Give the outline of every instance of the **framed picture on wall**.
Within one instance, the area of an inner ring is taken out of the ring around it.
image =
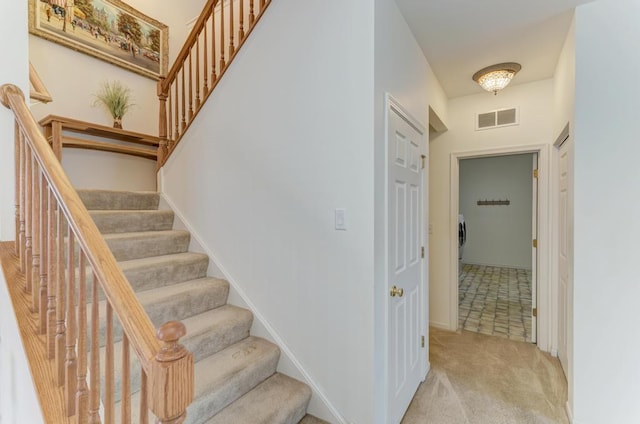
[[[153,79],[158,79],[168,71],[168,27],[136,10],[120,0],[29,0],[29,32],[38,36],[127,69]]]

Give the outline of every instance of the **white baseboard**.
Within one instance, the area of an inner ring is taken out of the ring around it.
[[[571,407],[568,401],[565,404],[565,411],[566,413],[570,424],[579,424],[575,422],[574,423]]]
[[[551,351],[549,352],[551,356],[557,358],[558,356],[558,350],[556,349],[551,349]]]
[[[431,321],[429,322],[429,326],[439,329],[448,331],[452,331],[449,327],[449,325],[448,324]]]
[[[192,238],[199,250],[208,255],[211,263],[209,267],[222,274],[222,277],[228,281],[230,286],[230,301],[241,300],[241,306],[251,310],[254,316],[254,323],[251,331],[261,337],[265,338],[279,346],[281,353],[280,362],[278,369],[290,374],[290,376],[303,380],[312,389],[313,395],[309,407],[309,412],[320,418],[340,424],[348,424],[346,420],[329,400],[324,391],[307,372],[288,346],[259,310],[240,286],[220,263],[215,255],[202,239],[180,210],[165,193],[161,192],[161,198],[174,212],[175,218],[179,221],[179,225],[191,233]],[[298,375],[291,375],[296,371]],[[233,296],[233,291],[238,296]]]

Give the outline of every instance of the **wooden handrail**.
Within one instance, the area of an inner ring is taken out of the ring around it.
[[[158,81],[157,94],[159,98],[159,131],[160,143],[158,151],[158,169],[164,164],[228,68],[247,38],[270,4],[272,0],[208,0],[170,70],[165,77]]]
[[[126,154],[145,158],[153,160],[157,160],[157,150],[161,140],[157,137],[146,134],[87,122],[75,119],[54,115],[49,115],[38,122],[44,129],[45,137],[52,147],[56,156],[60,161],[63,147],[69,147],[105,151]],[[101,142],[62,135],[64,131],[103,138],[110,141]],[[130,146],[111,142],[110,140],[144,146],[144,148]]]
[[[30,91],[30,98],[34,100],[40,101],[44,103],[48,103],[52,101],[52,97],[31,62],[29,64],[29,79],[31,88]]]
[[[0,85],[0,102],[14,113],[16,125],[16,168],[19,172],[16,184],[16,210],[17,218],[16,239],[25,275],[37,276],[47,271],[51,275],[30,279],[24,290],[40,298],[39,286],[44,280],[57,287],[47,287],[45,292],[58,297],[47,309],[34,300],[34,311],[43,314],[52,312],[64,320],[56,323],[56,330],[40,329],[50,337],[55,336],[55,359],[63,373],[58,372],[58,383],[66,383],[67,414],[72,416],[76,408],[72,404],[78,388],[75,381],[77,375],[85,375],[85,370],[78,374],[75,352],[78,334],[87,334],[86,319],[77,323],[86,327],[77,329],[73,311],[76,307],[73,302],[66,302],[66,323],[60,312],[62,295],[68,300],[74,297],[74,256],[89,265],[107,300],[107,316],[111,310],[123,329],[124,336],[139,359],[149,385],[147,404],[161,423],[178,422],[186,415],[186,408],[193,399],[193,356],[176,341],[185,331],[183,324],[172,322],[163,325],[157,333],[106,243],[27,107],[23,92],[13,84]],[[40,251],[55,244],[52,239],[57,239],[59,248],[42,256],[52,259],[40,269]],[[78,416],[77,423],[88,422],[89,412],[84,399],[78,408],[88,416]],[[74,255],[74,240],[79,246],[79,253]],[[52,215],[57,215],[58,226],[54,228],[49,224],[57,220]],[[61,289],[68,277],[67,294]],[[60,358],[63,354],[58,346],[66,350],[66,360]],[[86,366],[86,358],[82,355],[80,365]],[[84,284],[85,273],[81,272],[80,284]],[[99,385],[90,387],[90,391],[100,390]],[[63,257],[67,257],[67,267],[65,272]],[[86,400],[87,394],[77,394]],[[107,335],[111,327],[107,322]],[[107,345],[107,352],[113,346]],[[99,337],[93,332],[92,338]],[[22,234],[24,229],[28,237]]]

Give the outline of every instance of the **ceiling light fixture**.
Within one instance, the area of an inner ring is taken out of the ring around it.
[[[498,91],[506,87],[517,72],[521,70],[521,65],[517,63],[510,62],[506,63],[502,63],[486,67],[475,73],[472,78],[476,82],[484,89],[497,95]]]

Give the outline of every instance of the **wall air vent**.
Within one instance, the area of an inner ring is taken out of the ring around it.
[[[514,125],[519,125],[519,114],[517,108],[509,108],[505,109],[501,109],[483,113],[476,114],[476,130],[482,130]]]

